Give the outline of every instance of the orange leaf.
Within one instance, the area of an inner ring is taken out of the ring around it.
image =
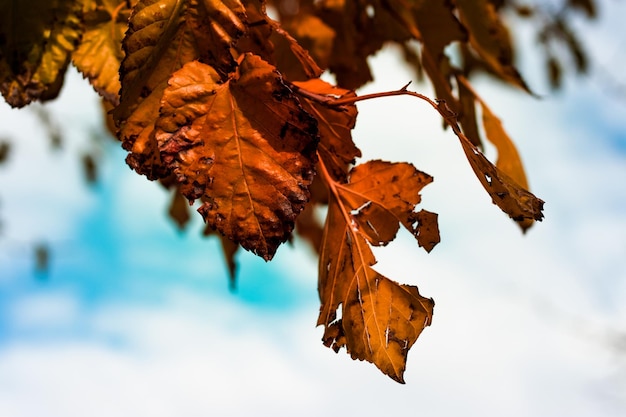
[[[541,221],[543,218],[543,201],[521,186],[508,175],[492,164],[468,139],[463,136],[459,136],[465,154],[472,168],[482,185],[492,198],[493,203],[499,207],[513,219],[525,231],[532,225],[533,221]]]
[[[134,8],[123,44],[125,55],[121,68],[121,100],[113,115],[120,129],[120,135],[124,148],[132,152],[127,161],[132,168],[152,179],[168,175],[160,160],[158,147],[154,135],[154,122],[158,117],[162,94],[172,73],[191,60],[200,59],[210,64],[224,76],[236,66],[230,52],[231,44],[245,32],[245,9],[238,0],[218,0],[207,2],[200,2],[189,0],[140,0]]]
[[[408,227],[414,227],[414,207],[420,199],[418,191],[432,179],[428,176],[418,171],[409,164],[393,164],[381,161],[372,161],[352,169],[349,184],[330,183],[331,195],[320,255],[319,272],[319,292],[322,305],[317,325],[325,325],[324,344],[337,351],[344,346],[354,359],[366,360],[373,363],[383,372],[402,384],[408,351],[415,342],[425,327],[431,324],[434,302],[430,299],[422,297],[415,286],[401,285],[381,275],[372,268],[376,261],[368,243],[378,244],[393,239],[399,227],[398,221]],[[340,308],[341,319],[336,314]]]
[[[289,237],[296,217],[301,212],[309,197],[308,187],[313,178],[317,137],[316,122],[303,110],[274,67],[254,55],[244,54],[237,71],[223,84],[218,73],[211,67],[196,61],[187,64],[173,75],[163,96],[157,135],[164,161],[179,179],[181,192],[191,200],[203,197],[206,201],[199,210],[206,222],[232,240],[267,260],[271,259],[279,245]]]
[[[495,116],[485,104],[481,101],[482,110],[483,124],[487,139],[496,147],[498,155],[495,166],[505,173],[518,184],[524,188],[528,189],[528,183],[521,159],[515,145],[505,131],[499,118]]]
[[[319,153],[326,163],[326,167],[330,170],[335,179],[345,179],[349,164],[354,164],[356,158],[361,156],[361,152],[353,142],[351,132],[356,123],[357,109],[354,104],[338,108],[325,106],[305,98],[301,98],[302,105],[305,110],[317,119],[320,132],[320,142],[318,148]],[[322,96],[339,98],[346,97],[355,97],[355,92],[335,87],[319,79],[314,79],[304,82],[293,82],[299,88]]]
[[[129,12],[126,0],[98,0],[85,3],[84,17],[86,28],[78,48],[73,53],[72,60],[77,69],[87,77],[96,91],[108,101],[114,104],[118,104],[120,87],[119,76],[119,69],[123,58],[122,41],[124,34],[128,27]]]

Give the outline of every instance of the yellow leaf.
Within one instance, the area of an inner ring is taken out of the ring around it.
[[[74,64],[83,75],[88,78],[96,91],[104,98],[114,104],[118,104],[120,87],[119,76],[120,65],[123,58],[122,40],[127,29],[130,11],[127,7],[127,0],[97,0],[85,3],[84,17],[86,29],[80,44],[73,54],[72,58]]]
[[[8,103],[14,107],[22,107],[34,100],[47,100],[55,98],[60,91],[70,55],[75,48],[83,30],[80,18],[82,0],[33,0],[29,1],[0,1],[0,26],[1,30],[0,43],[0,90]]]
[[[481,101],[483,124],[487,139],[496,147],[497,151],[496,167],[505,173],[518,184],[524,188],[528,189],[528,183],[521,159],[515,145],[505,131],[499,118],[497,118],[485,104]]]
[[[244,54],[237,71],[224,83],[214,68],[196,61],[187,64],[173,75],[163,96],[157,135],[164,161],[179,179],[181,192],[190,200],[202,198],[205,202],[199,210],[208,224],[230,239],[267,260],[271,259],[279,245],[289,237],[297,216],[303,209],[309,197],[308,187],[313,179],[317,130],[315,120],[302,109],[293,94],[282,82],[280,75],[275,68],[254,55]]]

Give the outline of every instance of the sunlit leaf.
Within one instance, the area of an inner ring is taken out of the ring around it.
[[[163,92],[172,73],[188,62],[197,59],[210,64],[224,77],[236,66],[229,49],[233,42],[245,32],[245,10],[239,0],[208,1],[190,0],[140,0],[134,8],[123,44],[125,55],[121,68],[121,102],[114,112],[115,119],[120,128],[120,137],[125,148],[131,152],[128,161],[132,168],[152,179],[169,174],[160,161],[158,146],[154,137],[154,122],[157,118]]]
[[[524,231],[533,224],[533,221],[540,221],[544,218],[542,212],[544,202],[535,196],[525,188],[521,186],[514,180],[495,166],[473,145],[466,139],[461,138],[461,143],[466,156],[472,168],[480,182],[492,198],[493,203],[499,207],[513,219]]]
[[[317,127],[314,119],[304,112],[291,92],[283,83],[275,68],[253,55],[244,55],[238,70],[222,83],[219,74],[212,68],[196,61],[187,64],[173,75],[163,97],[158,137],[165,162],[179,178],[181,192],[191,200],[203,197],[207,199],[199,210],[207,223],[232,240],[266,259],[271,259],[279,245],[289,237],[296,217],[302,210],[309,197],[308,189],[313,177],[317,139]]]
[[[430,177],[416,170],[409,164],[393,164],[381,161],[372,161],[354,168],[350,175],[350,182],[346,184],[331,182],[331,195],[319,263],[319,292],[322,305],[317,325],[325,325],[324,344],[337,351],[344,346],[353,358],[372,362],[383,372],[402,384],[408,351],[426,326],[431,324],[434,302],[430,299],[422,297],[415,286],[401,285],[381,275],[372,268],[376,261],[368,243],[378,244],[393,239],[401,223],[408,228],[414,227],[414,207],[420,199],[419,190],[430,181]]]
[[[120,83],[119,78],[120,65],[123,58],[122,40],[128,27],[128,20],[130,13],[127,0],[96,0],[85,3],[84,17],[86,29],[79,46],[74,52],[72,57],[74,65],[88,78],[96,91],[111,103],[117,104],[119,100]]]
[[[351,130],[356,126],[357,108],[354,104],[337,108],[324,106],[316,102],[303,98],[302,105],[305,110],[317,119],[320,135],[320,140],[318,152],[325,161],[327,167],[333,174],[335,178],[345,179],[349,165],[355,163],[355,158],[360,157],[361,153],[352,140]],[[335,87],[319,79],[315,79],[304,82],[293,82],[296,86],[302,89],[322,96],[339,98],[344,97],[355,97],[355,92]]]

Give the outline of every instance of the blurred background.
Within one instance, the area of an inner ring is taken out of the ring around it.
[[[502,86],[489,79],[475,79],[476,89],[499,117],[519,148],[527,169],[532,191],[545,201],[545,219],[524,235],[489,199],[472,172],[453,133],[442,129],[441,119],[424,103],[404,96],[361,102],[354,137],[365,159],[411,162],[436,178],[423,192],[422,208],[439,213],[442,242],[429,254],[418,248],[412,236],[402,232],[390,246],[375,249],[379,271],[396,281],[418,285],[422,294],[436,300],[434,319],[410,352],[404,387],[383,376],[373,365],[353,361],[342,350],[338,355],[321,345],[322,329],[314,327],[319,309],[316,257],[303,240],[284,245],[270,264],[246,252],[238,254],[237,290],[229,292],[228,271],[217,239],[202,237],[203,221],[196,212],[184,233],[167,217],[171,193],[131,171],[124,162],[125,152],[106,132],[97,95],[73,68],[58,100],[17,111],[0,102],[0,416],[41,416],[317,416],[330,413],[367,416],[394,414],[440,416],[626,416],[626,102],[624,1],[600,1],[597,22],[573,22],[589,55],[589,76],[564,78],[562,88],[554,93],[548,85],[544,63],[535,52],[535,30],[524,25],[514,26],[520,70],[540,99]],[[387,48],[371,60],[376,81],[360,90],[361,94],[400,88],[415,77],[394,48]],[[434,98],[430,85],[416,83],[411,87]]]

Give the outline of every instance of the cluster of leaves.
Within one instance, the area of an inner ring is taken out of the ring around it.
[[[358,101],[388,95],[410,95],[430,104],[458,138],[476,176],[497,205],[525,230],[542,217],[542,201],[530,193],[518,152],[497,118],[468,81],[470,72],[483,69],[507,84],[529,90],[513,63],[514,51],[502,14],[511,9],[526,17],[537,16],[536,8],[518,6],[511,1],[479,0],[35,0],[28,2],[0,1],[0,90],[8,103],[19,108],[33,101],[53,99],[60,91],[66,69],[71,61],[102,97],[110,116],[109,124],[128,153],[127,163],[139,173],[176,190],[169,213],[184,227],[190,202],[200,201],[199,211],[206,223],[206,234],[220,235],[232,273],[238,246],[269,260],[294,231],[310,241],[319,252],[319,292],[321,303],[318,325],[325,326],[323,342],[337,351],[344,346],[353,358],[371,362],[396,381],[403,382],[407,353],[425,327],[431,324],[434,302],[420,295],[416,286],[399,284],[375,271],[372,246],[384,246],[394,239],[401,226],[414,235],[419,245],[429,252],[440,241],[436,214],[416,207],[421,201],[420,190],[433,179],[410,164],[375,160],[354,165],[361,154],[350,133],[356,122]],[[436,101],[403,87],[399,90],[358,97],[354,90],[373,79],[367,58],[390,42],[399,45],[418,73],[426,75],[436,90]],[[499,151],[494,165],[481,153],[483,137]],[[567,8],[580,8],[593,15],[592,2],[569,0]],[[323,71],[334,73],[337,86],[319,79]],[[319,207],[326,207],[326,223],[319,221]],[[460,65],[452,65],[450,53],[461,55]]]

